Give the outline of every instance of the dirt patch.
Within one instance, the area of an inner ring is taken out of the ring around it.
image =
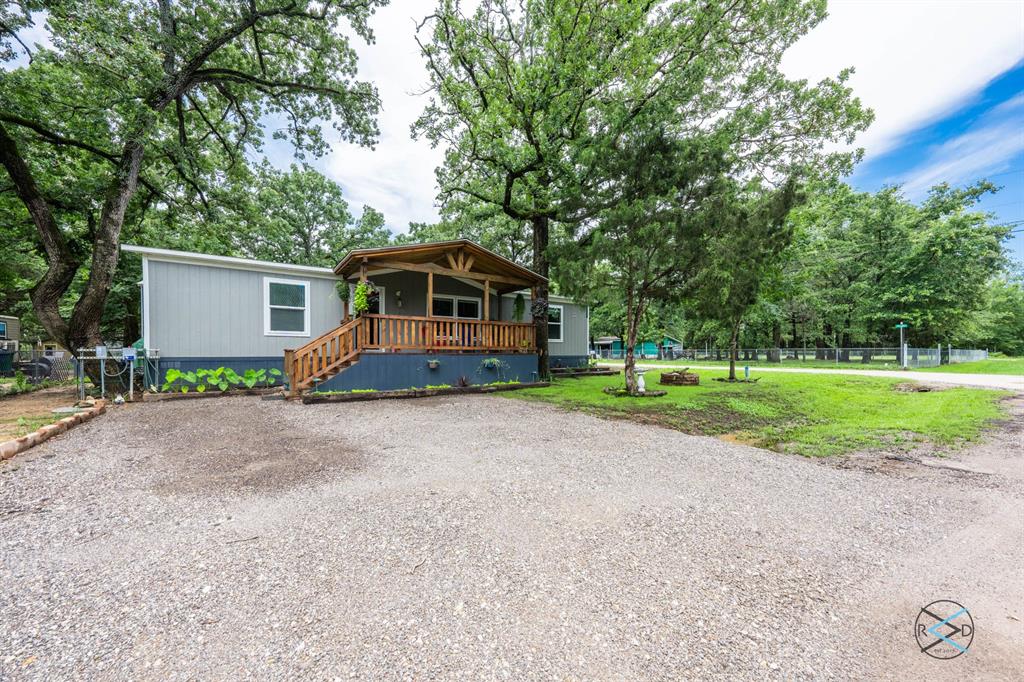
[[[902,382],[896,383],[893,387],[893,391],[908,393],[931,392],[943,391],[956,387],[953,385],[946,385],[931,383],[926,383],[914,381]]]
[[[48,418],[52,417],[52,421],[56,421],[61,417],[52,413],[54,408],[72,406],[77,400],[77,389],[73,386],[62,386],[42,389],[33,392],[0,398],[0,441],[24,434],[19,433],[18,419],[23,418],[27,420]]]
[[[738,442],[750,442],[742,440],[742,433],[771,424],[771,420],[739,412],[723,405],[705,406],[698,409],[673,409],[663,405],[650,408],[626,408],[606,409],[590,407],[575,407],[596,416],[629,421],[668,428],[692,435],[720,436],[733,433]]]
[[[195,494],[225,492],[249,494],[282,491],[332,472],[361,469],[363,458],[359,450],[337,436],[300,429],[292,429],[283,421],[252,416],[251,399],[225,398],[220,400],[178,401],[128,407],[133,411],[133,429],[153,444],[146,448],[145,464],[157,470],[158,474],[152,489],[159,494]],[[197,432],[186,426],[179,428],[174,424],[188,425],[202,422],[203,429]],[[219,418],[212,420],[200,414],[214,410]]]
[[[1007,412],[1007,418],[992,422],[979,443],[962,442],[952,445],[941,445],[921,438],[910,432],[894,435],[880,448],[858,451],[841,456],[823,460],[823,464],[842,469],[853,469],[882,474],[917,478],[929,475],[944,475],[948,480],[970,479],[976,488],[1014,488],[1014,482],[1024,479],[1024,469],[1020,468],[1019,458],[1010,454],[1020,450],[1024,437],[1024,395],[1006,397],[1002,402]]]

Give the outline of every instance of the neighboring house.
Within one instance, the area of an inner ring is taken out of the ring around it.
[[[144,347],[159,351],[161,372],[171,368],[189,370],[227,366],[241,372],[249,368],[283,368],[296,390],[396,389],[417,386],[536,379],[537,365],[534,326],[528,321],[514,321],[517,294],[524,294],[525,317],[529,317],[531,289],[544,281],[540,276],[466,239],[443,242],[355,250],[344,257],[335,269],[268,262],[127,245],[122,250],[142,256],[142,314]],[[550,297],[551,364],[586,361],[589,310],[564,298]],[[371,282],[379,293],[368,314],[355,318],[339,297],[339,290],[350,294],[361,279]]]
[[[672,337],[666,335],[659,340],[647,340],[639,341],[634,347],[634,356],[640,358],[657,358],[671,355],[672,350],[681,348],[681,343]],[[624,344],[621,338],[616,336],[605,336],[594,339],[594,351],[597,356],[602,358],[621,359],[625,357]]]
[[[18,351],[21,337],[21,327],[19,317],[0,315],[0,350],[9,350]]]

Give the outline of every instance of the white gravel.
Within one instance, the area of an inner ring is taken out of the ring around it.
[[[1020,429],[1008,431],[993,445],[1001,470],[976,474],[897,463],[877,467],[806,460],[648,426],[603,420],[501,397],[468,397],[308,406],[237,397],[121,407],[0,467],[0,679],[754,679],[903,677],[920,666],[933,674],[1021,680],[1024,606]],[[959,599],[971,609],[979,631],[970,653],[951,662],[932,661],[916,650],[911,626],[920,606],[936,599]]]

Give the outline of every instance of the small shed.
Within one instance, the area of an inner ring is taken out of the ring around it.
[[[20,319],[14,316],[0,315],[0,349],[17,351],[21,338],[21,330]]]

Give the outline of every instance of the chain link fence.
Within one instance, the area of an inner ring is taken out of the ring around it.
[[[39,350],[22,346],[18,348],[0,349],[0,375],[13,376],[21,373],[30,383],[39,383],[43,381],[51,381],[58,382],[72,380],[75,376],[75,367],[73,358],[66,351],[50,350]]]
[[[903,354],[898,347],[856,348],[814,347],[808,348],[742,348],[737,350],[738,362],[751,363],[770,363],[785,366],[861,365],[882,369],[903,367]],[[906,347],[906,366],[912,369],[934,367],[944,364],[980,361],[988,358],[988,351],[975,349],[956,349],[949,346],[928,348]],[[729,349],[717,348],[686,348],[679,346],[666,346],[658,349],[657,353],[638,353],[636,357],[643,360],[687,360],[695,362],[716,362],[727,363],[730,357]],[[625,350],[601,348],[591,353],[599,359],[622,360],[625,356]]]

